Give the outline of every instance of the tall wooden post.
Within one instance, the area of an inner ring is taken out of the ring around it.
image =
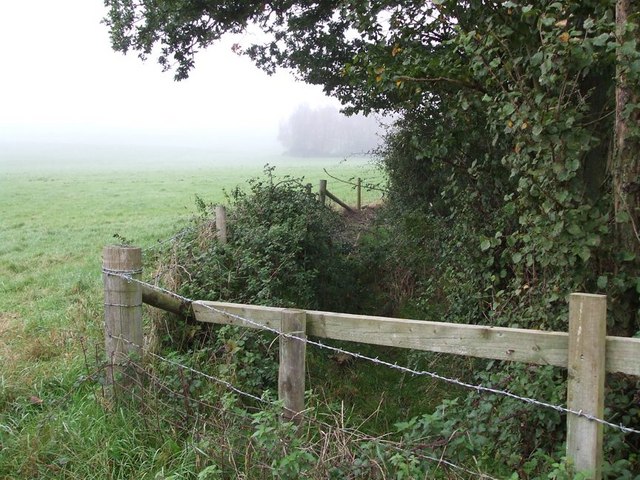
[[[603,418],[604,411],[605,359],[606,333],[606,296],[576,293],[570,295],[569,304],[568,388],[568,409]],[[573,464],[575,471],[589,473],[587,478],[597,480],[601,479],[601,471],[603,455],[603,425],[581,416],[569,413],[567,419],[567,457]]]
[[[358,176],[357,181],[356,189],[357,191],[357,198],[356,209],[359,210],[362,208],[362,199],[361,194],[362,180]]]
[[[280,336],[280,355],[278,388],[279,398],[284,404],[284,416],[286,420],[292,420],[297,424],[301,423],[304,409],[305,379],[306,327],[306,311],[287,309],[282,312],[281,323],[281,332],[290,337]]]
[[[107,381],[117,386],[125,387],[131,384],[133,378],[137,378],[134,369],[126,368],[130,360],[140,360],[142,356],[143,335],[142,320],[142,290],[140,285],[126,277],[139,278],[142,271],[142,262],[141,249],[136,247],[112,246],[105,246],[103,252],[104,309],[105,343],[108,363],[107,372]]]
[[[328,180],[320,180],[319,185],[318,199],[321,204],[324,205],[326,204],[327,181]]]
[[[222,244],[227,244],[227,223],[226,208],[222,205],[217,205],[215,209],[215,215],[216,229],[218,241]]]

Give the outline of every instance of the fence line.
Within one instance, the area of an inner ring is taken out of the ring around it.
[[[322,179],[319,183],[319,189],[318,198],[321,204],[325,206],[327,197],[335,202],[341,206],[346,210],[350,212],[354,212],[354,210],[347,204],[334,195],[334,194],[327,190],[327,180]],[[361,206],[361,187],[359,184],[357,191],[357,210],[360,210]]]
[[[189,233],[195,231],[197,227],[193,226],[187,226],[182,229],[178,232],[172,236],[164,239],[165,240],[158,240],[153,244],[143,249],[143,254],[148,252],[159,248],[165,244],[173,242],[183,237]]]
[[[357,178],[355,183],[349,180],[345,180],[331,174],[330,174],[326,168],[323,168],[323,170],[327,176],[341,183],[345,184],[350,185],[357,188],[359,182],[362,188],[362,182],[361,178]],[[371,183],[365,183],[364,185],[366,190],[373,191],[377,191],[383,194],[388,194],[390,190],[383,188],[379,187],[379,183],[378,185]]]
[[[202,371],[163,356],[159,355],[147,350],[146,353],[152,357],[160,361],[190,372],[219,384],[239,395],[269,406],[278,406],[277,402],[268,400],[245,391],[229,382]],[[449,467],[474,476],[491,480],[499,480],[483,472],[475,472],[466,468],[453,463],[443,458],[438,458],[428,455],[420,453],[412,452],[413,455],[439,464],[445,465]],[[314,423],[333,429],[337,429],[352,436],[358,437],[358,440],[378,441],[398,451],[404,452],[407,450],[400,447],[394,442],[386,441],[382,439],[363,434],[361,432],[337,427],[322,421],[314,420]],[[181,392],[173,390],[161,382],[159,382],[163,388],[167,390],[171,393],[186,399],[191,399],[208,407],[217,408],[213,405],[190,397]],[[143,346],[135,344],[126,338],[121,336],[114,335],[110,332],[106,333],[112,338],[126,343],[135,348],[143,348]],[[124,373],[124,375],[128,375],[132,381],[140,384],[140,380],[138,375],[134,376]],[[143,368],[139,367],[143,375],[147,373]],[[136,363],[129,360],[130,363],[137,367]],[[138,396],[138,400],[144,400],[142,397]],[[291,337],[298,339],[300,337]]]
[[[640,430],[614,423],[579,410],[575,410],[559,405],[552,404],[529,397],[525,397],[503,390],[469,383],[437,374],[433,372],[418,370],[392,363],[345,349],[328,345],[321,342],[299,337],[288,333],[282,332],[277,329],[245,317],[227,311],[202,302],[197,302],[200,307],[253,326],[259,329],[287,338],[333,352],[346,355],[416,376],[426,376],[474,391],[503,396],[541,407],[557,411],[566,414],[572,414],[626,433],[640,434]],[[194,303],[195,301],[176,293],[157,286],[152,285],[127,275],[122,275],[108,271],[107,275],[114,275],[131,282],[161,290],[166,293],[185,303]]]
[[[223,205],[216,205],[214,211],[216,220],[215,225],[219,240],[223,243],[226,243],[227,228],[226,209]],[[196,226],[186,226],[170,237],[160,240],[159,239],[153,244],[142,249],[143,254],[159,248],[165,244],[173,242],[196,230]],[[324,171],[327,176],[339,182],[353,186],[356,190],[356,210],[362,209],[362,193],[363,183],[360,177],[356,178],[356,182],[347,181],[331,175],[325,168]],[[348,205],[333,194],[327,190],[327,180],[320,180],[318,198],[323,205],[327,196],[347,210],[353,212],[353,208]],[[368,190],[376,190],[386,194],[386,190],[378,188],[371,184],[366,184],[364,188]],[[311,184],[308,184],[308,188],[311,189]]]
[[[430,322],[298,310],[294,311],[278,308],[196,301],[175,294],[161,295],[162,290],[135,278],[141,271],[141,249],[131,247],[105,247],[103,267],[105,287],[105,320],[108,330],[118,328],[119,336],[137,338],[141,336],[141,312],[144,288],[153,300],[150,304],[173,312],[176,297],[179,301],[178,314],[188,307],[198,321],[249,326],[274,333],[280,338],[280,372],[278,382],[279,397],[284,401],[286,417],[297,422],[304,411],[305,348],[308,344],[382,365],[415,375],[427,376],[482,393],[491,393],[567,414],[567,457],[573,461],[577,471],[588,471],[592,478],[600,479],[603,459],[603,425],[625,432],[639,434],[640,430],[604,420],[605,360],[609,360],[611,369],[638,375],[639,365],[632,361],[638,358],[640,342],[616,337],[606,337],[606,297],[601,295],[571,294],[569,305],[569,334]],[[569,372],[567,408],[495,388],[472,384],[426,371],[420,371],[307,339],[307,331],[314,336],[368,343],[508,360],[564,366]],[[122,356],[140,355],[140,349],[119,341],[109,334],[105,339],[108,355]],[[449,345],[447,341],[435,346],[424,344],[425,339],[433,341],[439,329],[451,334],[460,345]],[[228,309],[258,314],[256,320],[232,313]],[[506,347],[502,337],[510,341],[508,351],[496,352]],[[553,361],[548,361],[543,354],[553,355]],[[204,315],[208,310],[221,316]],[[463,341],[471,342],[471,353]],[[274,327],[277,318],[280,322],[280,329]],[[413,337],[422,338],[423,342],[417,343]],[[120,283],[110,279],[120,276]],[[608,342],[611,355],[606,355]],[[490,338],[495,333],[499,340]],[[307,317],[311,321],[307,329]],[[135,344],[143,344],[140,338]]]

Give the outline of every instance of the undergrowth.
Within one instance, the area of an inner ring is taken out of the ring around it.
[[[84,355],[73,363],[76,367],[42,384],[32,399],[2,387],[0,426],[0,478],[73,478],[220,479],[233,478],[324,479],[443,478],[579,479],[564,458],[564,415],[501,396],[489,395],[312,347],[307,350],[307,395],[302,425],[284,421],[282,406],[277,400],[278,341],[273,334],[235,327],[196,325],[156,312],[147,312],[149,352],[143,365],[136,365],[127,394],[107,387],[101,348],[83,347]],[[212,207],[199,199],[199,216],[155,260],[154,278],[168,288],[192,298],[451,321],[468,322],[482,311],[482,298],[470,294],[481,280],[471,274],[476,260],[461,231],[418,216],[401,216],[385,207],[371,224],[346,234],[344,215],[320,206],[299,178],[278,178],[269,167],[264,177],[250,181],[248,189],[229,192],[229,242],[217,242]],[[336,341],[335,346],[387,361],[559,404],[565,403],[565,372],[555,368],[512,365]],[[607,430],[605,436],[605,478],[636,478],[637,452],[626,434]],[[637,416],[637,383],[621,375],[610,379],[607,417],[631,424]],[[442,252],[457,237],[459,258],[448,266]]]
[[[300,180],[278,177],[267,167],[264,178],[251,180],[249,191],[233,190],[229,195],[229,243],[216,242],[212,208],[200,200],[200,214],[191,235],[178,242],[161,265],[166,281],[190,298],[385,315],[474,323],[482,318],[483,298],[476,293],[484,278],[473,275],[478,261],[474,248],[464,239],[465,229],[392,212],[376,215],[379,219],[354,236],[345,235],[344,216],[319,205]],[[575,473],[563,462],[565,417],[518,401],[467,391],[425,378],[413,378],[376,365],[312,349],[308,354],[309,411],[305,415],[340,416],[340,429],[367,436],[366,445],[348,446],[358,451],[348,463],[354,471],[341,469],[341,461],[332,461],[334,472],[317,470],[317,463],[327,464],[314,449],[314,438],[327,432],[306,423],[307,439],[295,436],[296,454],[270,445],[267,450],[274,476],[284,478],[384,478],[468,477],[479,470],[501,478],[568,478]],[[179,352],[205,358],[213,373],[254,396],[276,390],[277,345],[272,335],[229,327],[206,327],[166,328],[166,322],[155,322],[159,337],[165,340],[164,347],[179,348]],[[352,344],[345,349],[463,379],[562,405],[566,389],[562,371],[545,367],[506,366],[496,362],[476,361]],[[442,257],[444,248],[457,238],[457,256]],[[613,462],[608,465],[610,477],[629,466]],[[466,470],[444,467],[434,459],[447,459]],[[284,435],[279,426],[261,430],[261,435],[274,431],[279,439]],[[396,449],[384,449],[385,442],[392,442]],[[428,243],[435,236],[441,241]]]

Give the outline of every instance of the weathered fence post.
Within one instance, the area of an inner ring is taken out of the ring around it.
[[[217,205],[215,209],[215,215],[216,229],[218,241],[222,244],[227,244],[227,223],[226,208],[222,205]]]
[[[360,210],[362,206],[362,202],[361,194],[362,180],[358,176],[357,181],[356,188],[357,192],[357,196],[356,209]]]
[[[569,409],[602,418],[604,413],[605,358],[606,334],[606,296],[578,293],[570,294],[569,306],[568,386],[567,400]],[[572,462],[575,472],[588,472],[590,479],[600,480],[603,454],[603,425],[583,417],[569,413],[567,419],[567,458]]]
[[[108,363],[107,372],[107,381],[115,386],[128,387],[136,377],[135,369],[129,368],[128,364],[130,360],[140,360],[142,356],[143,335],[142,320],[142,290],[140,285],[126,277],[139,278],[142,271],[142,262],[141,249],[136,247],[114,246],[105,246],[103,252],[104,309],[105,331],[105,344]]]
[[[298,424],[303,420],[301,414],[304,409],[305,379],[306,325],[306,311],[287,309],[282,311],[281,324],[281,332],[290,336],[280,336],[280,355],[278,389],[279,398],[284,404],[284,416],[286,420],[292,420]]]
[[[323,205],[327,204],[326,203],[327,181],[328,180],[320,180],[319,183],[319,189],[318,196],[319,202]]]

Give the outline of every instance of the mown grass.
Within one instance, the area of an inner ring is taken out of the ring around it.
[[[0,478],[164,478],[165,469],[180,477],[180,471],[193,471],[193,461],[170,437],[146,438],[138,415],[123,410],[111,411],[100,404],[100,390],[90,372],[100,361],[102,337],[102,309],[101,250],[104,245],[116,242],[115,233],[146,249],[178,232],[195,212],[195,195],[207,202],[224,202],[224,193],[260,174],[265,163],[277,165],[276,174],[303,177],[315,186],[326,175],[323,169],[340,178],[360,176],[370,181],[381,178],[363,159],[344,162],[333,159],[230,159],[226,162],[197,163],[139,162],[122,160],[92,164],[75,154],[67,160],[60,154],[50,164],[40,158],[0,158]],[[355,193],[350,186],[329,179],[329,190],[350,203],[355,203]],[[364,194],[365,203],[379,198],[379,191]]]

